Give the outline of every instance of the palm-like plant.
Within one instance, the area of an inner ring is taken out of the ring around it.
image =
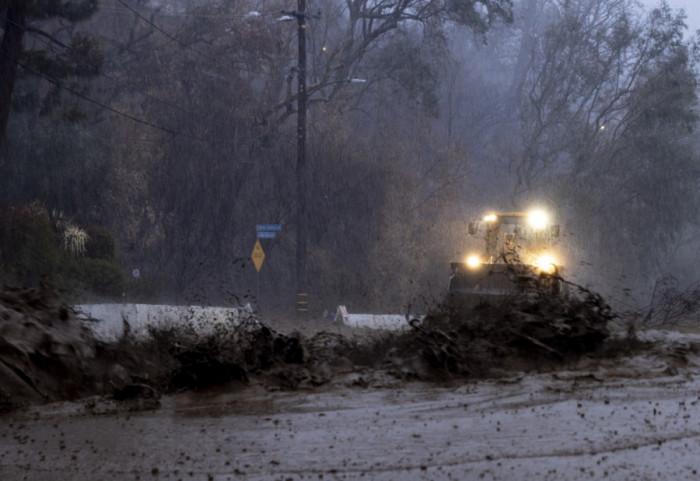
[[[62,236],[62,244],[64,249],[76,256],[81,256],[85,254],[86,250],[86,244],[89,239],[89,237],[85,230],[70,224],[66,224]]]

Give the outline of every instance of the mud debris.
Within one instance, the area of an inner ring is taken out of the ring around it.
[[[555,295],[545,290],[523,292],[492,302],[481,302],[474,305],[456,303],[449,299],[429,313],[422,322],[413,321],[414,333],[409,337],[414,337],[423,358],[429,365],[435,376],[487,376],[498,370],[515,368],[525,370],[541,369],[570,362],[580,356],[598,351],[610,335],[609,324],[616,316],[601,296],[583,287],[575,286],[578,292],[567,296]]]
[[[78,322],[70,308],[61,303],[59,295],[46,284],[38,289],[3,289],[0,293],[0,409],[9,409],[18,405],[63,399],[71,399],[94,392],[95,379],[90,365],[96,354],[97,344],[91,333]]]
[[[255,319],[205,335],[180,327],[160,327],[151,329],[147,339],[135,339],[127,330],[120,340],[110,343],[99,342],[78,320],[72,308],[62,303],[57,293],[47,285],[37,289],[3,290],[0,294],[0,410],[6,410],[30,404],[98,395],[137,406],[157,407],[161,393],[185,390],[199,390],[218,385],[257,384],[269,389],[314,389],[329,383],[347,381],[350,385],[367,386],[376,378],[391,376],[398,380],[439,381],[494,376],[515,372],[556,368],[591,352],[603,352],[608,333],[608,323],[615,316],[600,296],[585,290],[568,298],[541,296],[514,297],[495,304],[456,308],[447,302],[435,307],[424,319],[412,321],[413,329],[399,333],[380,332],[357,337],[323,331],[312,334],[283,333]]]

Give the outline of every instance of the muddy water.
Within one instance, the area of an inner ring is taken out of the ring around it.
[[[482,381],[456,387],[440,387],[419,383],[401,383],[366,389],[337,386],[314,392],[266,392],[260,386],[167,396],[156,410],[127,412],[127,406],[104,400],[52,404],[4,415],[0,420],[0,480],[111,480],[142,479],[222,480],[375,479],[379,480],[512,479],[696,479],[700,478],[700,370],[694,362],[680,371],[658,360],[638,359],[626,363],[553,374],[518,375],[498,381]]]

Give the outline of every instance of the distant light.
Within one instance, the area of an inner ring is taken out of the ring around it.
[[[327,47],[325,46],[323,46],[322,49],[322,51],[325,51],[323,52],[327,51]]]
[[[605,131],[606,127],[605,125],[601,125],[599,128],[600,131]]]
[[[488,214],[484,216],[483,220],[488,223],[493,222],[497,220],[497,218],[496,214]]]

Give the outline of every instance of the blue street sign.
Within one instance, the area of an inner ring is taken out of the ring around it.
[[[274,239],[276,236],[276,232],[257,232],[257,238],[268,239]]]
[[[264,231],[273,232],[277,231],[281,231],[281,225],[279,224],[260,224],[262,225],[257,225],[257,231],[259,232]]]

